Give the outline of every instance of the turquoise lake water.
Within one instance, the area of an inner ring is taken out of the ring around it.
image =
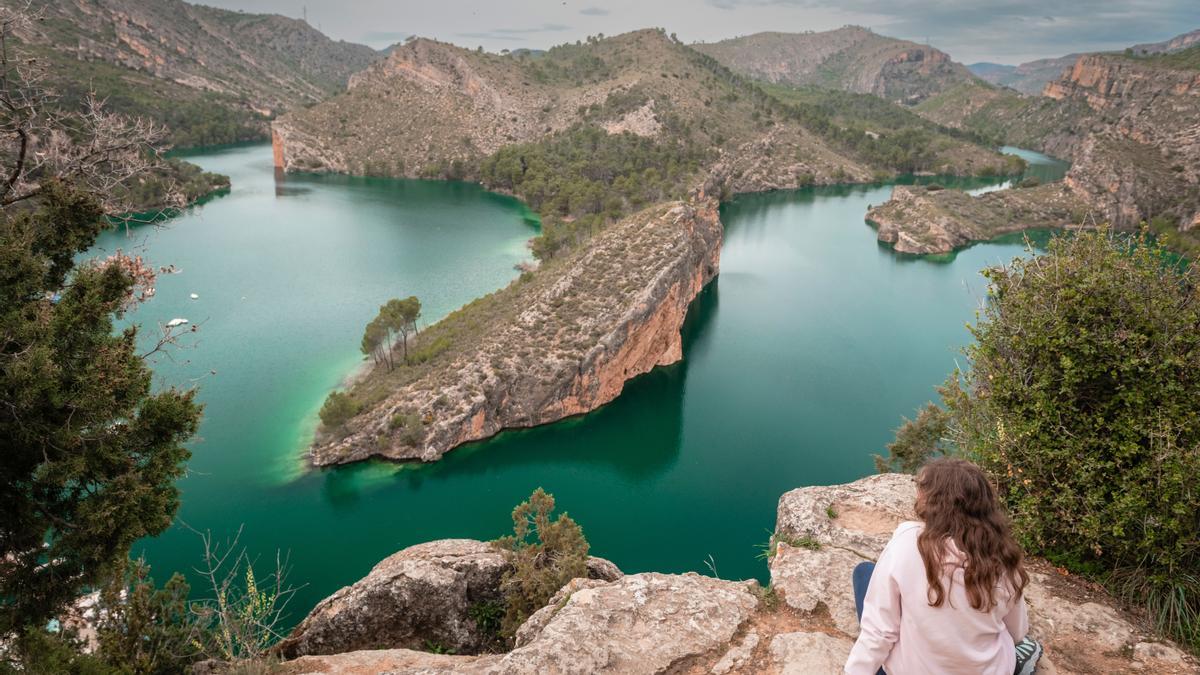
[[[324,397],[361,361],[357,346],[363,326],[387,298],[416,294],[431,320],[514,279],[537,221],[519,202],[464,184],[315,176],[275,179],[268,145],[211,150],[188,159],[232,178],[233,190],[158,227],[105,234],[97,248],[137,250],[156,265],[174,265],[181,272],[160,277],[156,296],[130,316],[149,332],[176,316],[202,325],[192,346],[154,364],[160,383],[199,387],[206,408],[175,528],[134,548],[152,563],[158,579],[196,567],[202,549],[193,527],[225,538],[242,529],[242,541],[259,560],[271,561],[277,548],[291,555],[293,583],[305,584],[293,602],[293,622],[332,591],[361,577],[378,561],[407,545],[443,537],[495,538],[511,527],[510,510],[541,485],[582,525],[595,553],[630,571],[716,571],[722,578],[766,578],[766,564],[755,557],[773,525],[777,498],[794,487],[852,480],[873,472],[871,454],[880,453],[903,418],[933,396],[933,388],[953,369],[986,286],[978,270],[1022,254],[1021,238],[978,245],[936,262],[892,253],[862,220],[868,205],[886,201],[891,185],[816,188],[739,197],[721,207],[726,233],[720,275],[693,304],[685,328],[684,361],[634,380],[615,402],[591,414],[537,429],[507,432],[425,466],[372,463],[327,470],[307,470],[302,457]],[[1063,175],[1064,165],[1027,152],[1032,172],[1047,180]],[[937,181],[949,185],[979,189],[1001,181]]]

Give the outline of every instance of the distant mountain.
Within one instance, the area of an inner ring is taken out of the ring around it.
[[[977,62],[966,66],[972,73],[986,80],[994,81],[988,78],[998,78],[1010,75],[1016,71],[1017,66],[988,62]]]
[[[1047,83],[1057,79],[1069,68],[1073,66],[1083,54],[1075,53],[1060,57],[1041,59],[1014,66],[1007,66],[986,63],[974,64],[969,67],[974,74],[993,84],[1009,87],[1022,93],[1034,95],[1041,94]],[[1126,50],[1130,55],[1150,55],[1176,52],[1200,42],[1200,30],[1195,30],[1164,41],[1136,45]]]
[[[109,101],[110,107],[121,112],[152,117],[171,126],[176,141],[183,145],[219,143],[266,136],[266,121],[282,111],[317,102],[344,88],[351,74],[364,68],[380,56],[374,49],[361,45],[332,40],[303,21],[276,15],[247,14],[185,3],[180,0],[34,0],[32,9],[44,18],[18,37],[25,47],[49,62],[54,84],[66,101],[77,100],[90,90]]]
[[[818,86],[859,93],[873,94],[893,101],[914,104],[936,93],[973,78],[970,71],[941,51],[929,46],[879,35],[863,27],[849,26],[832,31],[801,33],[766,32],[707,44],[695,44],[694,48],[713,57],[732,70],[752,78],[775,83]]]
[[[1040,94],[1046,83],[1058,77],[1078,59],[1079,53],[1061,57],[1041,59],[1014,66],[1005,66],[998,68],[982,68],[970,67],[973,73],[990,83],[1011,88],[1023,93],[1033,95]]]
[[[1164,41],[1153,43],[1138,44],[1130,48],[1134,55],[1147,55],[1176,52],[1190,47],[1200,42],[1200,28],[1174,37]]]

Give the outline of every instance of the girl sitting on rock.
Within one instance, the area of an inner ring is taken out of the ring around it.
[[[852,574],[861,631],[844,668],[848,675],[970,674],[975,675],[1028,675],[1033,673],[1042,649],[1040,644],[1025,636],[1029,624],[1022,592],[1030,579],[1023,567],[1023,552],[1011,534],[1010,524],[989,481],[978,467],[962,459],[941,458],[928,463],[917,475],[916,522],[901,523],[876,563],[861,562]]]

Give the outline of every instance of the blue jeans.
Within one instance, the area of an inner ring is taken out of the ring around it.
[[[852,575],[853,591],[854,593],[857,616],[860,622],[862,617],[866,595],[875,566],[874,562],[861,562],[854,569]],[[875,675],[886,675],[884,669],[880,668]]]

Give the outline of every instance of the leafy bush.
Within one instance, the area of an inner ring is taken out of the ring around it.
[[[335,391],[329,394],[319,413],[322,423],[329,428],[341,427],[347,421],[359,413],[361,408],[360,404],[347,393]]]
[[[887,458],[876,455],[874,458],[877,471],[881,472],[916,473],[925,462],[939,454],[946,454],[948,450],[946,440],[948,416],[945,410],[930,402],[922,409],[914,420],[906,420],[896,432],[896,439],[887,445],[888,453]]]
[[[512,553],[513,569],[503,574],[501,589],[507,608],[500,628],[503,635],[512,636],[520,625],[534,612],[543,607],[560,588],[573,578],[586,577],[589,546],[580,527],[565,513],[554,519],[550,518],[556,504],[552,496],[539,487],[532,495],[513,510],[514,534],[495,540],[495,546]]]
[[[175,574],[161,589],[155,586],[149,567],[143,560],[133,561],[127,572],[116,577],[101,593],[97,631],[99,643],[97,655],[102,661],[120,671],[143,674],[182,672],[189,664],[203,657],[197,646],[197,630],[188,606],[189,585],[181,574]]]
[[[1075,571],[1092,574],[1130,601],[1145,606],[1160,629],[1195,645],[1200,643],[1200,496],[1194,485],[1200,470],[1200,311],[1196,274],[1145,240],[1117,240],[1102,232],[1053,239],[1046,255],[1014,261],[1010,266],[988,270],[989,301],[972,333],[977,342],[966,350],[972,367],[963,377],[952,377],[942,391],[948,435],[957,450],[980,463],[996,481],[1025,547]],[[926,411],[898,434],[896,445],[922,436],[925,448],[940,413]]]
[[[392,431],[396,432],[401,443],[410,446],[416,446],[424,440],[425,435],[424,424],[419,415],[411,411],[401,411],[393,415],[389,421],[389,427]]]

